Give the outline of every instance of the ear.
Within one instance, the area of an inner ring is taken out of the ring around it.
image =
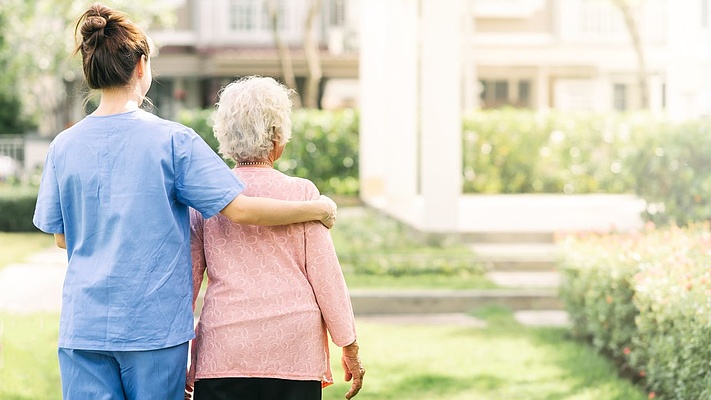
[[[136,72],[138,76],[138,77],[142,77],[144,75],[146,66],[147,64],[147,59],[145,55],[142,55],[138,62],[136,66]]]
[[[280,143],[281,137],[281,133],[280,129],[276,127],[272,127],[273,132],[272,141],[274,145],[274,147],[278,147]]]

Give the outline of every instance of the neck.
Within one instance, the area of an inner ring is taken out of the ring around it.
[[[100,104],[92,114],[93,115],[101,116],[117,114],[137,110],[140,106],[143,100],[141,96],[139,96],[130,89],[105,90],[102,91]]]
[[[256,167],[271,168],[273,167],[273,163],[265,161],[243,161],[237,163],[237,167]]]

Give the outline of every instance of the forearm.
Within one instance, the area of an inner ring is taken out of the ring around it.
[[[359,348],[358,342],[354,340],[352,343],[343,347],[343,353],[348,356],[358,356]]]
[[[63,234],[54,234],[55,243],[57,247],[64,249],[66,249],[66,244],[65,235]]]
[[[321,221],[327,219],[332,213],[331,207],[325,202],[320,200],[304,201],[289,201],[258,197],[251,197],[243,195],[239,195],[220,212],[233,222],[237,223],[268,226],[281,225],[311,221]]]

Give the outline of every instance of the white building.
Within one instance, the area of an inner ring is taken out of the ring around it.
[[[331,97],[327,106],[356,105],[361,111],[360,175],[362,199],[426,232],[442,233],[501,228],[502,217],[510,216],[509,227],[525,222],[524,218],[539,218],[534,223],[551,224],[546,216],[511,213],[520,207],[511,204],[504,215],[491,216],[498,205],[474,204],[461,191],[461,114],[468,109],[514,106],[542,110],[548,109],[601,111],[642,109],[639,59],[621,12],[611,0],[325,0],[317,30],[321,51],[325,91],[338,80],[357,82],[359,91]],[[171,106],[210,107],[220,87],[236,77],[251,74],[279,76],[279,62],[262,0],[184,0],[179,10],[179,25],[172,31],[150,32],[161,49],[153,64],[158,82],[153,98],[163,113],[175,109]],[[648,108],[678,120],[711,115],[711,0],[632,0],[646,72]],[[301,43],[303,21],[309,0],[279,0],[284,23],[280,30],[291,45],[297,79],[303,79],[306,70]],[[583,216],[596,214],[577,209],[579,200],[567,215]],[[490,219],[492,226],[481,225]],[[593,221],[604,226],[608,221]]]
[[[640,108],[639,63],[621,13],[611,0],[464,0],[464,16],[462,52],[463,74],[463,108],[510,105],[537,109],[632,110]],[[178,0],[178,25],[170,30],[152,30],[151,35],[160,47],[160,55],[153,60],[158,82],[151,96],[160,109],[171,110],[170,103],[189,107],[210,106],[214,101],[214,93],[226,82],[239,76],[251,74],[280,76],[279,62],[263,0]],[[649,107],[656,111],[667,111],[674,119],[708,115],[711,110],[711,74],[705,72],[711,67],[711,0],[645,0],[629,2],[638,6],[635,10],[647,70]],[[320,45],[327,107],[358,105],[358,100],[352,84],[359,78],[359,38],[377,17],[378,6],[364,0],[323,0],[315,34]],[[282,39],[290,46],[297,81],[301,82],[307,71],[302,46],[304,20],[310,0],[276,0],[280,8]],[[423,2],[419,0],[384,0],[415,11],[420,19]],[[331,96],[329,88],[342,89]],[[419,27],[414,27],[411,34],[418,35]]]
[[[473,65],[484,86],[482,105],[495,107],[505,103],[538,109],[553,108],[567,110],[632,110],[640,108],[639,63],[621,13],[612,0],[475,0],[470,3],[475,17],[471,46]],[[666,111],[671,117],[680,119],[708,115],[711,110],[710,92],[711,86],[711,6],[709,0],[645,0],[628,2],[635,5],[634,15],[638,24],[649,84],[648,90],[649,108],[655,111]]]
[[[202,108],[214,105],[217,91],[226,84],[238,77],[252,74],[281,77],[280,63],[265,0],[177,0],[177,25],[165,30],[153,29],[149,33],[159,49],[159,54],[152,61],[156,82],[149,95],[162,115],[170,118],[177,107]],[[321,0],[321,9],[314,25],[314,37],[319,47],[322,72],[322,89],[330,82],[335,84],[352,81],[358,77],[357,31],[357,3],[345,0]],[[279,11],[279,35],[289,50],[297,85],[301,86],[307,73],[307,65],[303,47],[303,31],[310,0],[275,0]],[[321,100],[328,107],[350,106],[355,99],[348,91],[337,99],[342,103],[335,103],[331,95]]]

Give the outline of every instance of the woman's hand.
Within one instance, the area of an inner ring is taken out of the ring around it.
[[[358,355],[359,347],[357,342],[354,342],[347,346],[343,347],[342,351],[343,351],[341,362],[345,373],[345,381],[353,380],[351,387],[345,396],[346,399],[350,399],[356,396],[362,387],[363,383],[363,378],[365,374],[365,370]]]
[[[337,212],[337,206],[335,202],[331,199],[324,195],[320,195],[319,201],[323,202],[329,215],[324,219],[321,220],[321,223],[329,229],[333,227],[335,223]]]

